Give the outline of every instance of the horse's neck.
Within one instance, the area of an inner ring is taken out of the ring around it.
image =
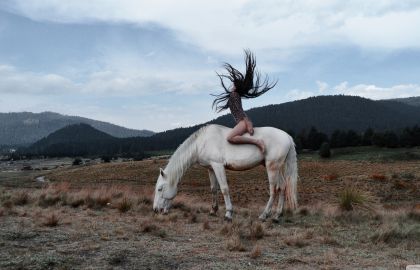
[[[173,185],[177,186],[181,178],[185,173],[187,169],[197,162],[197,140],[192,140],[189,138],[182,144],[178,148],[171,157],[166,168],[165,167],[165,172],[169,177],[170,180]]]

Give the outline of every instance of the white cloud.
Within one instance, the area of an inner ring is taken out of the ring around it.
[[[296,89],[294,89],[288,92],[287,96],[289,100],[295,100],[302,99],[313,96],[322,95],[337,95],[341,94],[346,95],[359,96],[375,100],[384,99],[400,98],[416,96],[420,96],[420,85],[416,84],[404,84],[396,85],[388,87],[383,87],[372,84],[359,84],[351,86],[349,84],[347,81],[342,82],[330,88],[327,83],[322,81],[315,81],[318,86],[318,91],[311,91]]]
[[[226,53],[236,53],[243,48],[249,47],[255,50],[289,48],[312,45],[321,45],[334,43],[353,44],[363,47],[393,49],[412,47],[420,48],[420,32],[416,29],[420,22],[420,2],[414,0],[400,1],[396,0],[372,1],[359,0],[349,1],[334,0],[322,1],[293,0],[283,1],[268,0],[196,1],[183,0],[175,1],[165,0],[147,1],[129,0],[101,1],[97,0],[85,1],[66,1],[52,0],[46,1],[32,0],[17,1],[14,9],[35,20],[47,20],[66,23],[91,21],[124,22],[143,24],[158,24],[173,30],[181,39],[206,49]]]
[[[333,87],[333,91],[336,93],[341,94],[347,91],[348,89],[348,83],[349,82],[345,81]]]
[[[360,84],[349,87],[347,82],[344,82],[334,88],[334,94],[355,95],[377,100],[378,99],[382,99],[401,98],[415,96],[420,96],[420,85],[414,84],[405,84],[397,85],[389,87],[382,87],[371,84]]]
[[[347,20],[343,26],[339,30],[343,35],[348,37],[353,43],[363,47],[377,47],[389,49],[397,49],[401,47],[420,47],[420,31],[418,31],[418,26],[420,23],[420,10],[418,10],[399,12],[392,12],[376,17],[367,17],[359,16]]]
[[[87,94],[115,96],[138,96],[168,92],[183,94],[196,94],[216,87],[214,78],[210,78],[208,73],[197,70],[183,71],[175,71],[131,70],[130,72],[118,71],[104,71],[91,73],[84,82],[76,82],[57,74],[41,74],[21,71],[11,66],[4,65],[0,65],[0,93],[7,94],[35,94],[48,95],[81,94]]]
[[[325,82],[320,81],[316,81],[316,83],[318,87],[318,92],[321,94],[325,92],[328,88],[328,84]]]
[[[288,91],[286,95],[288,101],[289,100],[298,100],[307,98],[313,96],[317,95],[316,94],[315,92],[302,90],[297,89],[293,89],[293,90]]]
[[[18,93],[49,94],[55,94],[64,93],[75,89],[75,85],[68,79],[59,75],[55,74],[39,74],[28,72],[21,72],[17,71],[14,67],[6,65],[0,65],[0,93]]]

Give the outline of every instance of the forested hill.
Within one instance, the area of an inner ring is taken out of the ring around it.
[[[27,148],[21,149],[22,152],[34,155],[57,156],[81,156],[120,155],[124,153],[129,153],[132,155],[143,155],[143,152],[138,153],[133,149],[123,148],[123,144],[127,145],[124,139],[111,136],[90,126],[90,125],[81,123],[68,126],[56,131]]]
[[[394,101],[375,101],[355,96],[320,96],[277,105],[273,105],[252,109],[247,112],[254,122],[256,126],[265,126],[269,125],[283,129],[298,132],[302,130],[308,130],[312,126],[325,133],[330,134],[336,129],[345,130],[363,131],[370,127],[376,130],[395,130],[420,123],[420,107],[412,106]],[[221,118],[215,121],[227,121]]]
[[[291,102],[275,105],[270,105],[249,110],[246,112],[253,121],[255,126],[273,126],[297,134],[304,130],[308,131],[313,127],[326,134],[330,134],[335,130],[353,130],[357,132],[365,131],[368,127],[377,131],[388,130],[398,131],[403,128],[420,124],[420,107],[411,106],[400,102],[383,100],[381,101],[375,101],[355,96],[341,96],[319,96]],[[197,130],[205,124],[214,123],[232,127],[234,124],[232,116],[227,114],[209,122],[191,127],[175,129],[155,134],[149,138],[133,138],[129,140],[137,140],[140,142],[147,140],[151,148],[158,141],[161,147],[174,148],[185,139],[188,135]]]
[[[85,123],[90,125],[101,131],[105,132],[113,136],[123,138],[137,136],[149,136],[154,134],[153,132],[146,130],[138,130],[130,129],[105,122],[95,120],[76,116],[69,116],[51,112],[36,113],[26,112],[21,112],[19,113],[0,113],[0,145],[15,145],[30,144],[35,142],[57,130],[69,125],[81,123]]]
[[[402,98],[392,99],[392,100],[404,103],[409,105],[416,106],[420,106],[420,96],[418,97],[414,97]]]
[[[396,101],[376,101],[354,96],[320,96],[277,105],[270,105],[252,109],[246,112],[253,121],[255,126],[273,126],[298,135],[304,131],[309,132],[312,126],[319,131],[329,135],[336,130],[352,130],[360,133],[369,128],[379,132],[384,130],[397,132],[406,127],[420,125],[420,107],[412,106]],[[84,125],[61,130],[36,143],[29,149],[32,154],[58,155],[54,149],[63,149],[71,154],[76,152],[71,149],[78,149],[87,141],[86,152],[91,155],[106,154],[115,155],[134,154],[139,156],[148,151],[174,149],[191,134],[205,124],[214,123],[233,127],[232,115],[228,114],[206,123],[186,128],[179,128],[159,133],[149,137],[114,138],[106,134],[100,134],[92,131]],[[76,136],[82,132],[87,132],[89,136]],[[78,143],[73,142],[74,137],[78,138]],[[89,138],[95,138],[94,144]],[[59,155],[65,155],[64,151]]]
[[[297,133],[303,130],[309,130],[312,126],[325,133],[330,134],[336,129],[344,130],[365,131],[368,127],[378,131],[385,130],[392,130],[397,131],[406,127],[415,125],[420,123],[420,107],[412,106],[399,102],[386,100],[376,101],[355,96],[320,96],[274,105],[270,105],[256,108],[246,111],[247,115],[251,118],[255,126],[271,126]],[[162,139],[169,138],[184,137],[205,124],[218,124],[232,127],[234,124],[232,116],[227,114],[206,123],[186,128],[181,128],[170,130],[156,134],[152,137]]]

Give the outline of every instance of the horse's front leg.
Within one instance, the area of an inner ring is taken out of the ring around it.
[[[209,177],[211,186],[212,198],[212,207],[210,213],[212,215],[216,215],[218,210],[218,196],[219,184],[218,184],[216,176],[213,170],[211,169],[208,170],[209,174]]]
[[[221,164],[215,163],[211,165],[213,166],[212,167],[216,177],[219,184],[219,186],[224,198],[226,209],[225,219],[229,221],[231,221],[232,220],[233,208],[230,197],[229,192],[229,188],[227,182],[224,166]]]
[[[269,183],[269,188],[270,196],[266,206],[263,212],[259,217],[260,220],[265,220],[271,215],[271,211],[273,203],[275,198],[276,192],[276,186],[278,182],[279,172],[279,165],[278,167],[276,162],[271,161],[266,163],[266,165]]]

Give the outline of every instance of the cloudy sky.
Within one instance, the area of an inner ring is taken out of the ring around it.
[[[339,0],[233,0],[229,1],[161,0],[148,1],[136,0],[74,0],[70,1],[52,0],[1,0],[0,5],[0,112],[29,111],[33,112],[52,111],[70,115],[78,115],[110,122],[132,128],[160,131],[204,122],[218,116],[211,108],[212,98],[209,94],[221,92],[216,72],[223,72],[222,63],[227,61],[243,71],[243,49],[248,48],[256,53],[258,69],[278,81],[278,85],[260,98],[243,101],[245,108],[281,103],[316,95],[339,94],[358,95],[374,99],[415,96],[420,96],[420,30],[420,1],[366,0],[343,1]]]

